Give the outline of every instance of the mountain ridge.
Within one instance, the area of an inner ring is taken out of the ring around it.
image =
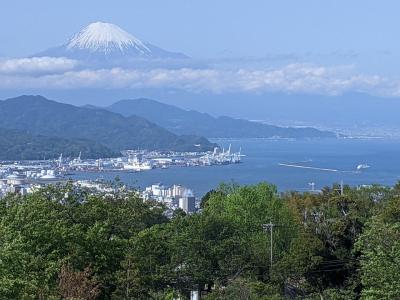
[[[126,116],[133,115],[141,116],[177,134],[193,134],[205,136],[209,138],[269,138],[273,137],[292,138],[336,137],[336,134],[332,132],[319,130],[311,127],[282,127],[260,123],[243,119],[238,119],[225,116],[214,117],[206,113],[202,113],[194,110],[185,110],[173,105],[162,103],[153,99],[139,98],[137,99],[127,99],[119,101],[105,108],[107,109]]]
[[[126,117],[103,109],[98,109],[79,107],[50,100],[40,96],[25,96],[18,97],[0,101],[0,128],[23,130],[33,135],[42,135],[50,137],[58,137],[68,139],[87,139],[103,145],[115,151],[130,149],[166,150],[187,151],[195,151],[212,150],[216,145],[202,137],[194,136],[179,136],[143,118],[135,116]]]

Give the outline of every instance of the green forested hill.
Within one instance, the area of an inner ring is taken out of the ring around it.
[[[81,107],[55,102],[40,96],[22,96],[0,102],[0,128],[24,130],[34,135],[40,135],[70,139],[85,139],[93,141],[116,151],[127,149],[169,150],[188,151],[211,150],[216,146],[204,138],[197,136],[183,136],[177,135],[143,118],[135,116],[127,117],[106,110]]]
[[[89,158],[112,157],[120,155],[118,152],[110,150],[110,149],[100,144],[88,140],[78,139],[72,140],[54,137],[38,136],[32,135],[24,131],[11,129],[0,128],[0,160],[30,160],[49,159],[58,157],[61,153],[67,157],[77,157],[81,151],[83,158]]]

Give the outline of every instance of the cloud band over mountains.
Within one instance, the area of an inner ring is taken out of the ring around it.
[[[400,85],[399,81],[376,75],[358,73],[353,66],[325,66],[297,63],[271,68],[220,68],[216,67],[194,68],[187,67],[175,69],[163,68],[148,69],[127,67],[107,68],[83,68],[78,61],[65,58],[43,57],[33,57],[31,58],[9,59],[0,60],[0,89],[66,89],[89,88],[102,88],[111,89],[126,88],[130,89],[147,88],[179,89],[190,92],[209,92],[221,94],[234,92],[259,93],[274,91],[293,93],[304,93],[336,95],[350,91],[357,91],[388,96],[400,96]]]
[[[78,62],[67,58],[49,57],[34,57],[30,58],[22,58],[4,59],[0,59],[0,75],[7,75],[30,74],[34,75],[45,74],[49,74],[68,71],[73,69],[77,66]]]

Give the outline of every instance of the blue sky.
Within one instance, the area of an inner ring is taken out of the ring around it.
[[[193,57],[222,57],[226,56],[241,57],[259,57],[272,53],[352,54],[374,55],[376,53],[397,53],[400,49],[400,41],[399,37],[400,19],[398,15],[400,8],[400,1],[342,0],[281,0],[277,1],[261,0],[240,1],[224,0],[167,0],[148,0],[144,1],[126,0],[107,1],[103,0],[34,0],[4,0],[1,5],[0,16],[0,38],[1,42],[0,54],[4,56],[25,56],[62,43],[75,32],[88,23],[99,20],[115,23],[140,38],[165,48],[183,52]]]
[[[159,95],[165,95],[165,91],[176,93],[227,95],[234,93],[257,96],[268,93],[305,94],[334,96],[354,92],[386,97],[400,97],[400,41],[399,37],[400,19],[400,1],[344,0],[248,0],[156,0],[137,1],[133,0],[34,0],[4,0],[1,5],[0,16],[0,97],[25,93],[45,93],[56,90],[96,90],[94,99],[100,94],[97,90],[126,90],[128,95],[140,96],[142,90],[157,90]],[[33,58],[28,56],[65,42],[83,27],[95,21],[114,23],[140,39],[172,51],[182,52],[202,62],[177,69],[148,67],[145,71],[135,66],[84,68],[80,61],[58,58]]]

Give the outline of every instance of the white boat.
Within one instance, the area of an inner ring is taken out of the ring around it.
[[[153,169],[153,167],[151,163],[149,162],[140,163],[138,162],[129,162],[123,165],[124,170],[128,170],[141,171],[149,170]]]
[[[366,164],[359,164],[356,169],[359,171],[363,169],[371,168],[370,167],[370,166]]]

